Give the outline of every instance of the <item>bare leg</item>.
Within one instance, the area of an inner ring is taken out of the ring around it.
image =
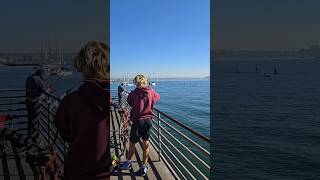
[[[132,159],[134,152],[135,154],[135,143],[130,142],[129,150],[127,158],[129,159],[127,160],[131,160],[131,157]]]
[[[148,160],[149,152],[149,140],[145,141],[144,139],[143,142],[143,163],[145,166]]]

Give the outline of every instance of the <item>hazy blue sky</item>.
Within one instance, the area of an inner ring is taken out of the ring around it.
[[[210,5],[209,0],[134,0],[111,0],[111,34],[110,38],[111,48],[111,77],[123,77],[125,76],[132,77],[138,73],[143,73],[150,76],[165,77],[203,77],[209,75],[210,41]]]
[[[29,52],[40,51],[41,45],[41,41],[51,40],[51,42],[57,41],[61,43],[64,51],[71,52],[78,52],[83,45],[90,40],[103,41],[105,42],[109,40],[109,13],[108,0],[95,0],[91,1],[87,0],[49,0],[51,1],[37,0],[18,1],[14,0],[2,0],[0,7],[0,20],[1,24],[0,29],[0,52]]]
[[[320,0],[213,0],[212,8],[213,22],[212,27],[214,32],[213,35],[214,48],[219,49],[242,49],[265,50],[285,50],[298,49],[308,47],[313,44],[320,44],[320,15],[319,11],[320,5]]]

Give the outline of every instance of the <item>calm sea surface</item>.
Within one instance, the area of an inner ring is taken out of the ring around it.
[[[320,60],[305,60],[235,60],[215,61],[213,72],[214,87],[213,91],[214,95],[213,104],[214,109],[213,114],[214,121],[212,134],[214,158],[214,179],[316,179],[320,179]],[[279,75],[272,74],[276,66]],[[265,77],[264,73],[269,73],[271,77]],[[255,67],[258,67],[258,73],[256,73]],[[241,73],[234,73],[237,69]]]
[[[199,132],[209,137],[210,129],[210,120],[209,122],[210,114],[210,80],[181,80],[179,81],[160,81],[156,82],[155,90],[160,94],[161,98],[159,102],[156,106],[158,109],[164,112],[182,122]],[[116,83],[111,85],[111,88],[117,88],[118,84]],[[128,87],[129,90],[133,89],[133,87]]]
[[[209,136],[210,124],[209,118],[210,114],[210,107],[209,109],[210,101],[210,91],[209,87],[210,83],[208,80],[185,80],[183,81],[158,81],[155,88],[159,93],[161,97],[160,102],[156,106],[162,111],[188,125],[204,135]],[[25,80],[28,75],[32,74],[35,70],[33,67],[16,67],[0,66],[0,89],[11,89],[16,88],[20,89],[25,87]],[[61,77],[53,76],[48,79],[49,82],[54,89],[56,95],[61,95],[63,92],[76,85],[81,81],[81,77],[79,73],[75,73],[71,76]],[[110,87],[116,89],[119,84],[114,82]]]

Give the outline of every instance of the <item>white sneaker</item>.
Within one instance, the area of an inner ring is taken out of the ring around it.
[[[145,176],[147,174],[148,168],[146,165],[142,165],[140,169],[142,177],[143,176]]]

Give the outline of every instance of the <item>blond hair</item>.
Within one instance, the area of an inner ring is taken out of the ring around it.
[[[142,75],[139,75],[135,76],[135,77],[133,81],[136,86],[140,86],[144,87],[148,86],[148,80],[146,76]]]
[[[84,48],[82,48],[78,54],[78,55],[74,60],[74,65],[78,72],[81,72],[85,78],[86,79],[90,78],[109,79],[110,65],[110,47],[105,44],[101,42],[96,42],[90,41],[92,42],[87,43]]]

